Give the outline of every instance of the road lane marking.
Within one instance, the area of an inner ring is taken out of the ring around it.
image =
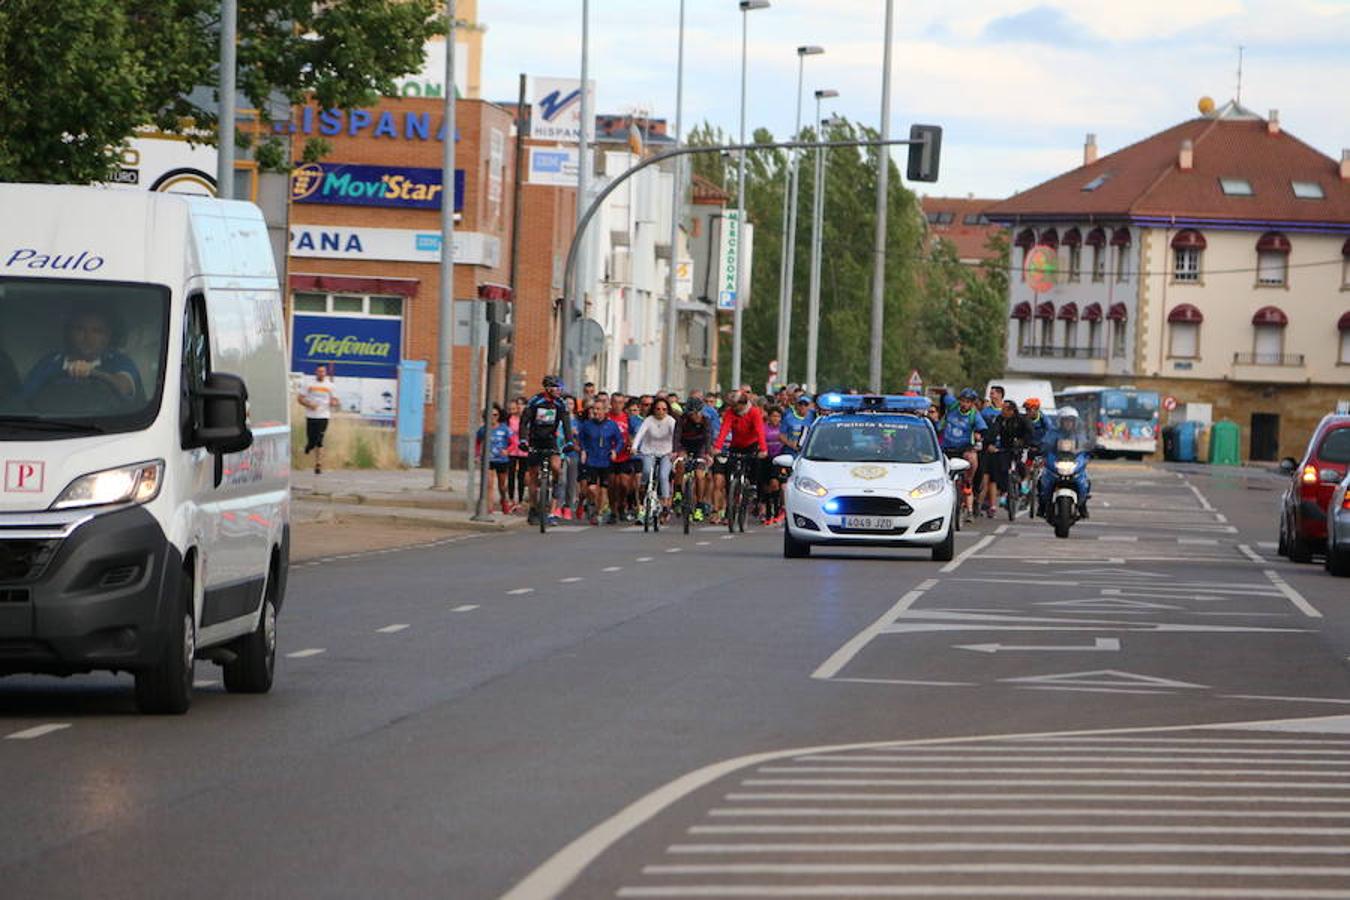
[[[404,623],[398,623],[389,625],[376,629],[377,633],[388,634],[398,633],[399,632],[408,629],[411,625]]]
[[[481,607],[477,605],[462,605],[454,607],[451,611],[458,613],[473,611]]]
[[[695,546],[709,546],[711,545],[709,541],[698,541]]]
[[[1213,513],[1217,512],[1210,502],[1193,483],[1183,477],[1183,481],[1187,487],[1191,490],[1201,505],[1202,510]]]
[[[766,774],[921,774],[1015,774],[1021,772],[1034,775],[1061,772],[1067,775],[1089,774],[1094,775],[1166,775],[1179,773],[1176,767],[1157,768],[1116,766],[1105,767],[1081,766],[1066,769],[1062,765],[1050,766],[1027,765],[1007,766],[910,765],[901,766],[867,765],[815,765],[763,766],[755,771]],[[1284,769],[1245,768],[1231,766],[1224,768],[1187,768],[1180,771],[1189,776],[1229,775],[1256,776],[1284,776],[1292,773]],[[1350,769],[1329,771],[1299,772],[1295,774],[1338,779],[1350,778]],[[1320,765],[1344,765],[1343,761],[1332,761]]]
[[[1138,536],[1132,535],[1099,535],[1097,538],[1098,541],[1111,542],[1120,542],[1135,543],[1139,540]]]
[[[1239,544],[1238,548],[1249,560],[1258,564],[1266,565],[1266,560],[1258,554],[1252,550],[1250,546],[1246,544]]]
[[[849,875],[966,874],[1147,875],[1275,877],[1292,876],[1342,877],[1350,875],[1350,867],[1305,865],[1166,864],[1158,863],[1115,864],[958,862],[954,863],[792,863],[660,864],[644,866],[641,873],[649,875]],[[1172,896],[1171,889],[1164,889],[1158,896]],[[1042,849],[1047,852],[1058,847],[1047,843]],[[968,886],[964,889],[970,894],[979,894]]]
[[[287,658],[297,659],[308,658],[322,654],[326,652],[326,648],[308,648],[286,654]]]
[[[534,588],[519,588],[505,592],[509,595],[525,595],[534,592]]]
[[[1278,542],[1273,542],[1262,541],[1257,543],[1257,547],[1263,550],[1278,550]]]
[[[782,898],[971,897],[1090,898],[1132,898],[1165,897],[1175,900],[1202,900],[1207,897],[1221,900],[1344,900],[1350,897],[1350,891],[1335,889],[1294,888],[1290,889],[1174,886],[1162,884],[1132,885],[998,884],[965,885],[908,883],[902,884],[869,885],[856,883],[803,885],[763,884],[752,883],[643,886],[621,886],[615,895],[622,898]]]
[[[4,736],[6,740],[30,740],[42,737],[48,734],[67,729],[72,727],[72,723],[50,723],[31,727]]]
[[[1055,844],[991,841],[901,843],[892,842],[850,843],[829,842],[793,843],[674,844],[667,847],[666,852],[672,855],[717,855],[790,853],[833,854],[885,853],[968,853],[972,852],[1025,853],[1064,852],[1075,853],[1156,853],[1165,854],[1188,853],[1308,855],[1342,856],[1350,853],[1350,847],[1323,844],[1287,845],[1263,844],[1162,843],[1069,843]],[[1183,827],[1163,830],[1163,834],[1214,833],[1204,830],[1194,831]],[[1240,834],[1268,835],[1267,829],[1235,830]],[[996,829],[1013,833],[1032,830],[1009,827]],[[1067,826],[1060,833],[1074,833],[1074,826]],[[987,832],[995,829],[974,828],[972,833]]]
[[[1068,652],[1121,651],[1121,641],[1117,638],[1103,638],[1097,637],[1092,646],[1075,645],[1013,645],[996,643],[960,645],[955,645],[953,649],[962,649],[985,653],[993,653],[1005,651],[1036,652]]]
[[[978,542],[960,553],[956,558],[949,562],[939,570],[943,573],[949,573],[955,571],[964,562],[970,557],[986,548],[996,540],[995,535],[986,535]]]
[[[938,583],[936,579],[927,579],[914,589],[904,595],[888,610],[868,627],[853,637],[815,670],[811,675],[812,679],[828,680],[840,671],[869,643],[889,627],[915,602],[926,592]]]
[[[194,689],[203,689],[213,687],[219,684],[221,682],[216,679],[196,679],[193,683]]]
[[[986,793],[972,792],[919,793],[849,792],[728,792],[724,798],[727,802],[774,801],[825,802],[830,801],[869,802],[912,801],[924,804],[907,810],[907,814],[917,817],[1072,817],[1203,818],[1244,818],[1249,811],[1244,809],[1220,810],[1207,809],[1055,806],[1042,808],[1028,808],[1017,806],[935,808],[930,802],[970,801],[1019,803],[1027,801],[1072,802],[1188,803],[1240,805],[1269,802],[1272,798],[1246,795],[1205,795],[1076,793],[1072,794],[1011,792]],[[817,828],[842,831],[860,826],[768,825],[719,826],[692,827],[689,833],[753,833],[757,831],[787,833]],[[1251,811],[1252,817],[1350,819],[1350,811]],[[1333,797],[1292,797],[1276,801],[1282,804],[1345,804],[1345,799]],[[928,823],[921,825],[879,826],[887,829],[946,830],[940,824]],[[1171,827],[1171,826],[1090,826],[1095,830]],[[1301,828],[1289,829],[1293,833],[1321,833]],[[1034,833],[1042,826],[1028,825],[1023,828]]]
[[[682,552],[682,548],[676,547],[672,547],[674,548],[669,548],[664,551],[669,554],[673,554]]]
[[[1221,695],[1228,698],[1244,699],[1315,703],[1344,704],[1350,704],[1350,699],[1326,698],[1318,698],[1287,696],[1257,695],[1242,694]]]
[[[1263,572],[1274,586],[1301,612],[1307,617],[1322,618],[1322,614],[1291,585],[1280,576],[1275,570],[1268,569]]]
[[[653,561],[653,557],[639,557],[634,561],[641,563],[645,563]]]
[[[574,577],[567,577],[559,579],[559,583],[567,584],[580,582],[585,580],[581,577],[572,576]]]
[[[919,680],[871,678],[861,678],[846,677],[831,679],[840,682],[876,684],[892,684],[910,686],[971,687],[980,686],[976,683],[969,682]]]
[[[617,572],[622,571],[622,567],[618,566],[610,566],[602,569],[602,572],[607,573],[613,573]]]
[[[888,755],[810,755],[796,758],[795,762],[818,763],[952,762],[956,760],[986,762],[1053,762],[1070,765],[1084,762],[1137,764],[1141,763],[1216,764],[1234,763],[1302,766],[1344,765],[1347,761],[1342,759],[1288,759],[1290,755],[1301,754],[1307,756],[1350,756],[1350,750],[1276,750],[1281,756],[1270,757],[1271,749],[1248,750],[1209,748],[1066,748],[1029,746],[967,748],[939,755],[901,753]],[[1258,758],[1247,758],[1256,753]],[[1133,756],[1117,754],[1139,754]]]
[[[1178,538],[1177,541],[1179,544],[1194,545],[1208,545],[1212,546],[1220,543],[1218,539],[1200,538]]]

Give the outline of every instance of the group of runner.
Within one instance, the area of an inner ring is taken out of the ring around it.
[[[589,382],[578,395],[568,394],[560,381],[550,375],[534,398],[516,397],[504,408],[495,405],[485,443],[496,492],[491,504],[506,514],[536,516],[539,467],[548,463],[554,475],[550,520],[613,524],[641,522],[647,486],[654,477],[663,519],[672,516],[676,494],[684,488],[686,468],[693,468],[692,521],[718,524],[724,521],[729,456],[743,455],[753,460],[752,477],[757,488],[756,515],[765,524],[777,524],[782,519],[782,489],[786,473],[772,463],[776,455],[798,453],[806,429],[816,414],[814,398],[796,386],[784,387],[772,396],[759,395],[747,385],[725,394],[692,390],[683,398],[668,390],[634,396],[600,390]],[[481,461],[486,429],[479,428],[476,454]]]

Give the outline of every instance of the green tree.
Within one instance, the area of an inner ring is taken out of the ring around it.
[[[993,233],[985,247],[993,255],[977,268],[964,268],[962,299],[956,319],[958,341],[968,383],[979,386],[1004,373],[1006,364],[1007,322],[1007,300],[1009,288],[1010,246],[1006,232],[1000,230]]]
[[[106,179],[116,164],[117,148],[139,127],[148,126],[214,144],[220,0],[8,0],[0,5],[0,172],[0,180],[84,183]],[[326,107],[352,108],[369,104],[393,87],[393,79],[420,68],[424,41],[443,30],[435,0],[345,0],[339,3],[315,3],[310,0],[239,0],[238,89],[250,107],[261,110],[307,102],[311,96]],[[266,168],[284,163],[284,138],[268,136],[255,155]],[[317,158],[328,148],[318,140],[307,143],[305,158]]]

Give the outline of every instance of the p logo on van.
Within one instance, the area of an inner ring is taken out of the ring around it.
[[[42,493],[45,486],[45,463],[40,461],[14,460],[5,462],[4,491],[8,493]]]

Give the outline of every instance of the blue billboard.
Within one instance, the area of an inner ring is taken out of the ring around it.
[[[330,374],[338,378],[397,378],[401,354],[402,319],[366,318],[297,314],[293,318],[292,371],[312,374],[318,364],[328,365]]]
[[[325,163],[308,163],[293,169],[291,183],[291,198],[294,203],[371,206],[411,209],[439,210],[442,204],[443,182],[441,169],[431,168],[399,167]],[[465,171],[458,168],[455,173],[455,211],[463,211],[465,186]]]

